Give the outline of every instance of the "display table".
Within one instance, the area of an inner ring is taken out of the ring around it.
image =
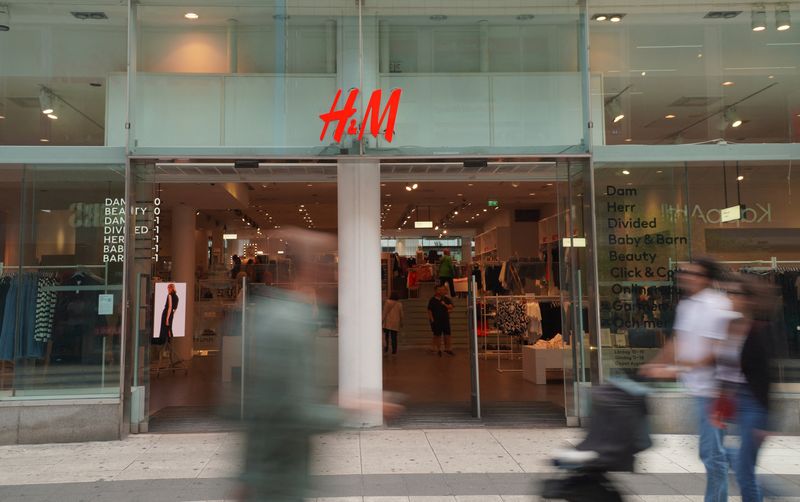
[[[559,369],[563,370],[565,359],[571,349],[567,348],[561,349],[535,349],[532,345],[522,347],[523,379],[540,385],[547,384],[546,371],[553,369]]]

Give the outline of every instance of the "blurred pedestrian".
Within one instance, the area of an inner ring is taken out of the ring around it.
[[[317,299],[304,287],[316,273],[316,262],[310,257],[326,238],[303,232],[292,236],[294,279],[285,289],[262,287],[248,304],[248,328],[244,343],[247,360],[244,369],[243,382],[245,386],[244,419],[246,426],[245,461],[240,499],[250,501],[298,502],[303,500],[309,485],[310,442],[313,435],[335,430],[344,416],[335,404],[336,398],[320,384],[326,361],[317,357],[315,339],[321,319],[333,315],[330,306],[317,305]]]
[[[396,292],[392,292],[389,298],[384,303],[382,311],[382,316],[384,339],[384,353],[387,353],[391,342],[392,355],[397,353],[397,341],[399,332],[404,323],[404,311],[402,303],[399,300],[399,296]]]
[[[717,382],[714,377],[714,353],[715,341],[726,340],[731,319],[738,316],[732,309],[732,304],[727,295],[714,287],[722,275],[720,266],[712,259],[701,258],[683,267],[678,274],[678,284],[684,296],[677,306],[673,337],[654,360],[642,368],[641,373],[655,378],[673,376],[677,374],[690,395],[694,397],[699,439],[699,454],[707,473],[705,502],[726,502],[728,494],[728,475],[729,459],[723,444],[723,432],[710,422],[710,411],[717,394]]]
[[[712,420],[723,429],[728,421],[735,423],[740,437],[739,449],[735,456],[734,469],[743,502],[761,502],[762,494],[755,475],[757,458],[768,428],[768,418],[772,345],[772,312],[777,299],[769,290],[768,286],[759,284],[754,278],[741,277],[729,284],[728,293],[732,300],[734,309],[742,315],[731,322],[728,339],[718,342],[715,350],[717,375],[720,385],[720,394],[712,413]]]

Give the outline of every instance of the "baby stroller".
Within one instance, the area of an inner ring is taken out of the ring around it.
[[[649,390],[646,386],[626,378],[614,377],[604,384],[593,389],[591,405],[591,421],[585,439],[574,448],[556,452],[552,462],[566,472],[565,476],[544,481],[541,491],[542,498],[572,501],[621,502],[623,497],[606,475],[609,472],[633,471],[636,454],[652,446],[647,417],[646,395]]]

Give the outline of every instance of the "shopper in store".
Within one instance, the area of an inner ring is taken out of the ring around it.
[[[676,308],[676,320],[674,326],[674,335],[652,362],[642,367],[641,373],[652,378],[671,378],[678,376],[689,393],[694,396],[699,438],[699,455],[706,469],[707,477],[705,502],[726,502],[728,495],[728,470],[730,461],[723,445],[723,431],[714,426],[710,418],[711,409],[718,394],[718,388],[712,356],[716,343],[726,339],[731,320],[740,316],[732,308],[732,303],[725,293],[717,289],[718,283],[722,278],[721,268],[714,260],[703,258],[695,261],[678,272],[678,284],[684,296]]]
[[[383,330],[384,338],[384,347],[383,345],[384,354],[388,353],[389,346],[391,343],[392,354],[397,354],[397,343],[398,333],[404,322],[404,312],[402,303],[400,302],[398,293],[392,292],[389,298],[384,303],[382,311]]]
[[[444,352],[452,356],[455,355],[452,349],[451,341],[450,313],[454,308],[453,302],[447,297],[445,286],[436,286],[434,295],[430,300],[428,306],[428,314],[433,336],[432,339],[432,353],[437,353],[441,358],[442,354],[442,341],[444,344]]]
[[[248,260],[244,270],[247,277],[248,282],[255,282],[256,274],[256,267],[255,262],[252,258]]]
[[[231,279],[236,279],[239,274],[241,270],[241,260],[238,255],[234,254],[232,257],[232,267],[230,273]]]
[[[450,250],[446,248],[440,261],[438,270],[439,280],[441,285],[447,284],[451,298],[455,296],[454,280],[455,272]]]

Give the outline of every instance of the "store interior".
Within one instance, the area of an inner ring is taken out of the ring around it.
[[[561,337],[557,211],[557,182],[540,179],[533,181],[424,181],[414,182],[386,181],[381,184],[382,297],[396,294],[404,308],[404,322],[398,336],[398,352],[383,355],[384,390],[399,394],[409,408],[432,406],[463,408],[470,403],[470,368],[466,282],[475,277],[478,293],[478,362],[482,403],[539,404],[563,421],[564,390],[563,385],[564,344]],[[150,415],[168,417],[178,409],[237,409],[241,363],[241,281],[280,286],[292,281],[291,252],[281,236],[288,227],[300,227],[337,236],[337,186],[333,182],[227,183],[182,183],[177,181],[154,184],[155,195],[162,201],[163,213],[158,260],[153,265],[152,283],[193,282],[193,300],[187,303],[187,334],[166,348],[153,342],[150,349]],[[453,355],[430,352],[432,336],[426,308],[439,280],[439,262],[446,248],[451,253],[456,271],[451,319]],[[333,306],[337,301],[336,248],[318,258],[330,266],[331,273],[314,284],[303,285],[315,291],[319,300]],[[318,336],[331,389],[336,387],[337,342],[335,325]],[[530,368],[523,371],[523,351],[549,355],[547,371],[540,375]],[[186,239],[194,239],[194,275],[189,281],[175,273],[187,253]],[[195,228],[181,228],[180,211],[194,214]],[[233,254],[242,258],[241,267],[234,272]],[[160,303],[150,313],[157,317],[162,312]]]

